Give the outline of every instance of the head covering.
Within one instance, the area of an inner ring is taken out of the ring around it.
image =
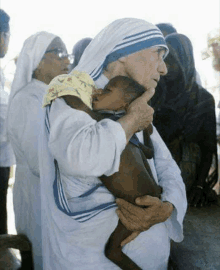
[[[0,9],[0,32],[8,32],[9,30],[9,24],[10,18],[9,16],[4,10]]]
[[[163,34],[166,33],[166,34],[165,36],[173,33],[177,33],[176,27],[175,29],[172,24],[168,23],[160,23],[155,25],[161,30]]]
[[[166,50],[166,56],[168,53],[168,49],[166,43],[162,34],[160,30],[154,25],[144,20],[132,18],[125,18],[123,19],[119,19],[113,22],[102,30],[91,42],[82,56],[78,65],[76,68],[77,70],[87,72],[93,79],[95,81],[100,77],[103,71],[108,64],[117,60],[121,58],[142,50],[153,47],[158,46],[163,46]]]
[[[84,51],[89,44],[92,40],[92,38],[86,38],[82,39],[75,44],[72,51],[72,55],[74,55],[74,61],[72,65],[72,69],[76,66],[77,66],[82,55]]]
[[[178,63],[181,69],[182,69],[183,75],[184,88],[188,90],[189,91],[196,78],[195,77],[195,66],[193,52],[193,48],[192,44],[190,40],[187,36],[180,34],[175,33],[177,34],[172,34],[167,36],[165,39],[167,43],[168,47],[173,51],[169,54],[172,55]]]
[[[124,57],[139,51],[157,46],[164,47],[166,51],[165,56],[168,54],[168,49],[164,37],[159,29],[154,25],[143,20],[131,18],[127,18],[121,19],[115,21],[106,27],[91,41],[82,55],[79,63],[70,74],[59,75],[51,81],[46,95],[48,96],[49,92],[55,90],[54,100],[58,94],[61,95],[66,91],[67,88],[70,92],[72,87],[72,94],[79,97],[79,93],[77,93],[74,84],[71,83],[73,72],[77,70],[77,71],[89,74],[94,81],[97,81],[101,76],[105,67],[110,63],[118,60],[119,58]],[[48,102],[44,103],[44,105],[50,104]]]
[[[183,108],[189,107],[189,97],[191,94],[193,86],[196,82],[196,77],[192,43],[187,36],[180,34],[176,33],[174,34],[168,35],[165,39],[169,49],[169,53],[165,61],[168,66],[168,73],[160,78],[155,94],[151,101],[152,106],[156,109],[159,107],[165,106],[173,109],[174,110],[182,110],[182,113],[185,114],[185,110]],[[171,78],[173,73],[175,73],[175,79]],[[175,64],[176,70],[173,70]]]
[[[17,92],[31,82],[33,73],[36,68],[37,68],[45,53],[48,47],[51,43],[56,37],[56,36],[50,33],[46,32],[39,32],[31,36],[25,41],[22,49],[19,55],[16,66],[16,71],[14,79],[12,85],[10,97],[10,101],[17,93]]]

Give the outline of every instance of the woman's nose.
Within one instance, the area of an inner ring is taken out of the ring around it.
[[[159,70],[158,70],[162,76],[166,75],[168,71],[167,68],[166,64],[165,64],[164,60],[162,60],[159,66]]]

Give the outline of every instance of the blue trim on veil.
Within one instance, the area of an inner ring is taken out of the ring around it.
[[[73,212],[71,211],[63,188],[62,181],[57,161],[55,160],[54,159],[55,169],[55,179],[53,185],[53,191],[55,202],[59,210],[61,211],[75,220],[79,222],[85,222],[89,220],[103,211],[113,208],[117,206],[115,202],[112,202],[104,203],[96,207],[94,207],[88,210],[83,211]],[[98,184],[95,186],[88,190],[77,198],[81,198],[88,197],[98,189],[104,186],[103,184]],[[50,106],[46,106],[46,116],[45,123],[48,133],[50,133],[50,125],[49,118]]]

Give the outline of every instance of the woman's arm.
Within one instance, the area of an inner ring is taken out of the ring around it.
[[[133,101],[128,108],[125,116],[120,118],[117,122],[119,122],[124,130],[126,137],[127,144],[128,142],[134,133],[135,133],[146,128],[152,123],[153,119],[153,115],[154,111],[152,107],[150,107],[147,103],[155,93],[155,89],[154,88],[150,88],[149,90],[145,92],[142,96]],[[63,98],[67,104],[71,107],[85,112],[91,116],[94,119],[98,121],[99,121],[105,118],[100,115],[92,110],[80,100],[81,99],[75,96],[68,95],[63,97]]]
[[[153,109],[146,103],[154,93],[154,88],[150,91],[145,93],[139,98],[132,102],[128,109],[128,114],[120,119],[120,122],[115,122],[109,119],[105,119],[98,122],[94,120],[86,113],[82,111],[72,109],[65,103],[63,99],[56,99],[52,104],[50,114],[50,121],[51,125],[49,146],[52,153],[65,173],[77,177],[95,176],[98,177],[104,174],[108,176],[119,170],[120,156],[131,136],[138,130],[149,125],[152,120],[153,114]]]
[[[98,122],[93,119],[86,113],[82,111],[73,109],[67,105],[63,99],[59,98],[52,102],[50,113],[50,127],[49,148],[54,157],[58,162],[60,170],[67,175],[70,175],[74,177],[82,177],[93,176],[97,177],[104,174],[108,175],[114,173],[118,170],[120,162],[120,156],[126,145],[126,140],[125,133],[120,124],[111,120],[107,119]]]

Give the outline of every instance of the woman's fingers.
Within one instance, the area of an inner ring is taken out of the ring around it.
[[[127,110],[127,114],[130,115],[128,114],[132,115],[133,120],[134,119],[137,126],[137,131],[143,130],[149,126],[153,120],[154,109],[150,106],[147,103],[155,93],[155,89],[153,88],[151,88],[130,104]]]
[[[143,93],[141,97],[146,100],[146,102],[150,100],[153,96],[155,93],[155,88],[151,88],[147,89],[147,90],[144,94]]]
[[[139,207],[136,206],[130,203],[125,200],[121,199],[116,199],[116,202],[119,208],[122,208],[126,210],[127,212],[128,210],[128,213],[133,214],[137,213],[135,212],[138,211]]]
[[[123,246],[127,244],[136,238],[140,233],[141,232],[135,231],[133,232],[132,233],[132,234],[122,241],[121,246]]]
[[[149,195],[144,195],[146,196],[138,197],[135,201],[138,205],[145,206],[151,206],[161,202],[157,197],[153,197]]]
[[[117,209],[116,212],[119,218],[122,223],[128,230],[133,231],[137,230],[135,221],[134,221],[130,218],[128,218],[123,214],[121,210]]]
[[[117,199],[116,201],[118,205],[119,209],[126,219],[130,220],[131,221],[136,224],[140,222],[140,218],[141,220],[143,215],[144,217],[146,214],[143,208],[134,205],[122,199]]]

